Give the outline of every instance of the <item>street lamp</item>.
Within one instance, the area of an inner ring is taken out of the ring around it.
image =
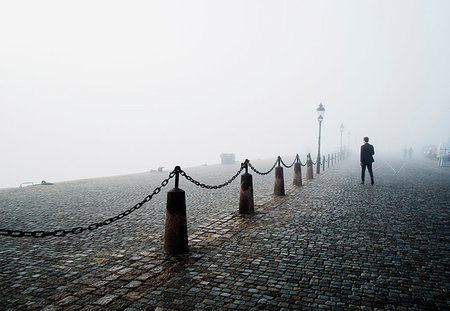
[[[317,162],[316,173],[319,174],[320,174],[321,159],[320,152],[321,134],[321,126],[323,119],[323,117],[325,110],[321,102],[319,106],[317,109],[319,125],[319,129],[318,146],[318,151]]]
[[[341,132],[341,136],[340,151],[342,157],[342,137],[344,129],[344,125],[342,123],[340,127]]]
[[[351,134],[352,133],[348,132],[348,142],[347,149],[350,155],[350,138]]]

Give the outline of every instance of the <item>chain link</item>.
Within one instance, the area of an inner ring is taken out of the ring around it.
[[[274,164],[270,170],[264,173],[260,172],[254,168],[250,162],[248,164],[253,171],[258,174],[264,176],[262,175],[267,175],[273,171],[273,170],[276,166],[278,162],[278,159],[277,159]]]
[[[295,164],[297,159],[295,158],[291,165],[289,165],[289,166],[285,164],[281,158],[280,159],[281,164],[282,163],[285,168],[290,168]]]
[[[241,167],[239,171],[232,177],[226,182],[220,185],[214,185],[212,186],[201,183],[190,176],[188,175],[182,170],[179,172],[181,176],[185,177],[187,180],[199,187],[209,189],[219,189],[224,187],[228,185],[235,180],[244,169],[246,167],[243,165],[241,165]]]
[[[141,207],[152,199],[154,195],[160,193],[161,189],[166,186],[169,182],[175,175],[175,171],[172,171],[167,179],[163,180],[160,186],[156,188],[151,194],[147,196],[140,202],[136,204],[132,207],[116,216],[107,219],[99,223],[95,223],[91,224],[86,227],[76,227],[72,229],[60,229],[53,231],[26,231],[14,230],[0,229],[0,236],[21,237],[28,237],[41,238],[50,236],[59,237],[64,236],[68,234],[78,234],[87,231],[92,231],[97,229],[103,226],[108,225],[130,214]]]
[[[304,167],[306,166],[306,161],[305,164],[303,164],[299,156],[298,159],[298,160],[301,166]]]

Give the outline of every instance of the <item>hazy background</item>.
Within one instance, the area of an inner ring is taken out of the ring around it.
[[[389,152],[400,156],[404,147],[413,147],[418,154],[420,146],[448,141],[450,136],[450,18],[450,0],[323,1],[64,1],[0,1],[0,187],[15,187],[26,181],[55,181],[140,172],[163,166],[170,170],[174,165],[190,166],[218,163],[222,152],[235,152],[238,160],[272,157],[277,155],[316,154],[318,129],[316,109],[321,101],[326,109],[323,125],[323,152],[335,152],[340,148],[340,123],[345,126],[343,143],[358,151],[363,136],[369,136],[379,157]]]

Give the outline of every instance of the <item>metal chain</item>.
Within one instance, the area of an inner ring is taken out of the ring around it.
[[[299,156],[298,158],[299,162],[302,167],[305,167],[306,166],[306,162],[304,165],[302,162]]]
[[[208,185],[201,183],[190,176],[188,175],[182,170],[179,172],[181,176],[185,177],[187,180],[199,187],[209,189],[219,189],[224,187],[228,185],[235,180],[244,169],[246,167],[243,165],[241,165],[241,167],[239,171],[232,177],[226,182],[220,185],[213,185],[215,186]]]
[[[280,162],[282,163],[285,168],[290,168],[295,164],[297,159],[295,158],[291,165],[287,166],[280,157]]]
[[[275,167],[276,167],[278,160],[279,159],[277,159],[274,164],[270,170],[264,173],[260,172],[254,168],[250,162],[248,164],[252,170],[256,173],[260,175],[267,175],[272,172]]]
[[[162,181],[160,186],[155,189],[152,193],[146,197],[140,202],[136,204],[132,207],[116,216],[107,219],[102,222],[98,223],[93,223],[86,227],[78,227],[71,229],[61,229],[53,231],[26,231],[14,230],[0,229],[0,236],[23,237],[28,237],[41,238],[51,236],[60,237],[70,233],[73,234],[78,234],[88,230],[92,231],[106,225],[108,225],[130,214],[141,207],[152,199],[154,195],[158,194],[161,190],[164,187],[168,184],[169,180],[173,178],[176,174],[175,170],[170,173],[168,178]]]

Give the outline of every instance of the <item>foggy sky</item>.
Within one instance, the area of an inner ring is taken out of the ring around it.
[[[22,182],[59,181],[148,171],[163,166],[171,170],[175,165],[188,166],[218,163],[220,153],[231,152],[240,160],[300,154],[303,159],[307,151],[316,156],[318,128],[316,109],[321,101],[326,109],[322,128],[324,153],[338,151],[340,143],[340,124],[345,126],[343,143],[357,151],[364,136],[369,136],[379,158],[389,152],[400,154],[403,147],[414,147],[418,154],[420,146],[448,141],[450,136],[450,42],[450,1],[377,0],[373,1],[69,1],[0,1],[0,187],[16,187]]]

